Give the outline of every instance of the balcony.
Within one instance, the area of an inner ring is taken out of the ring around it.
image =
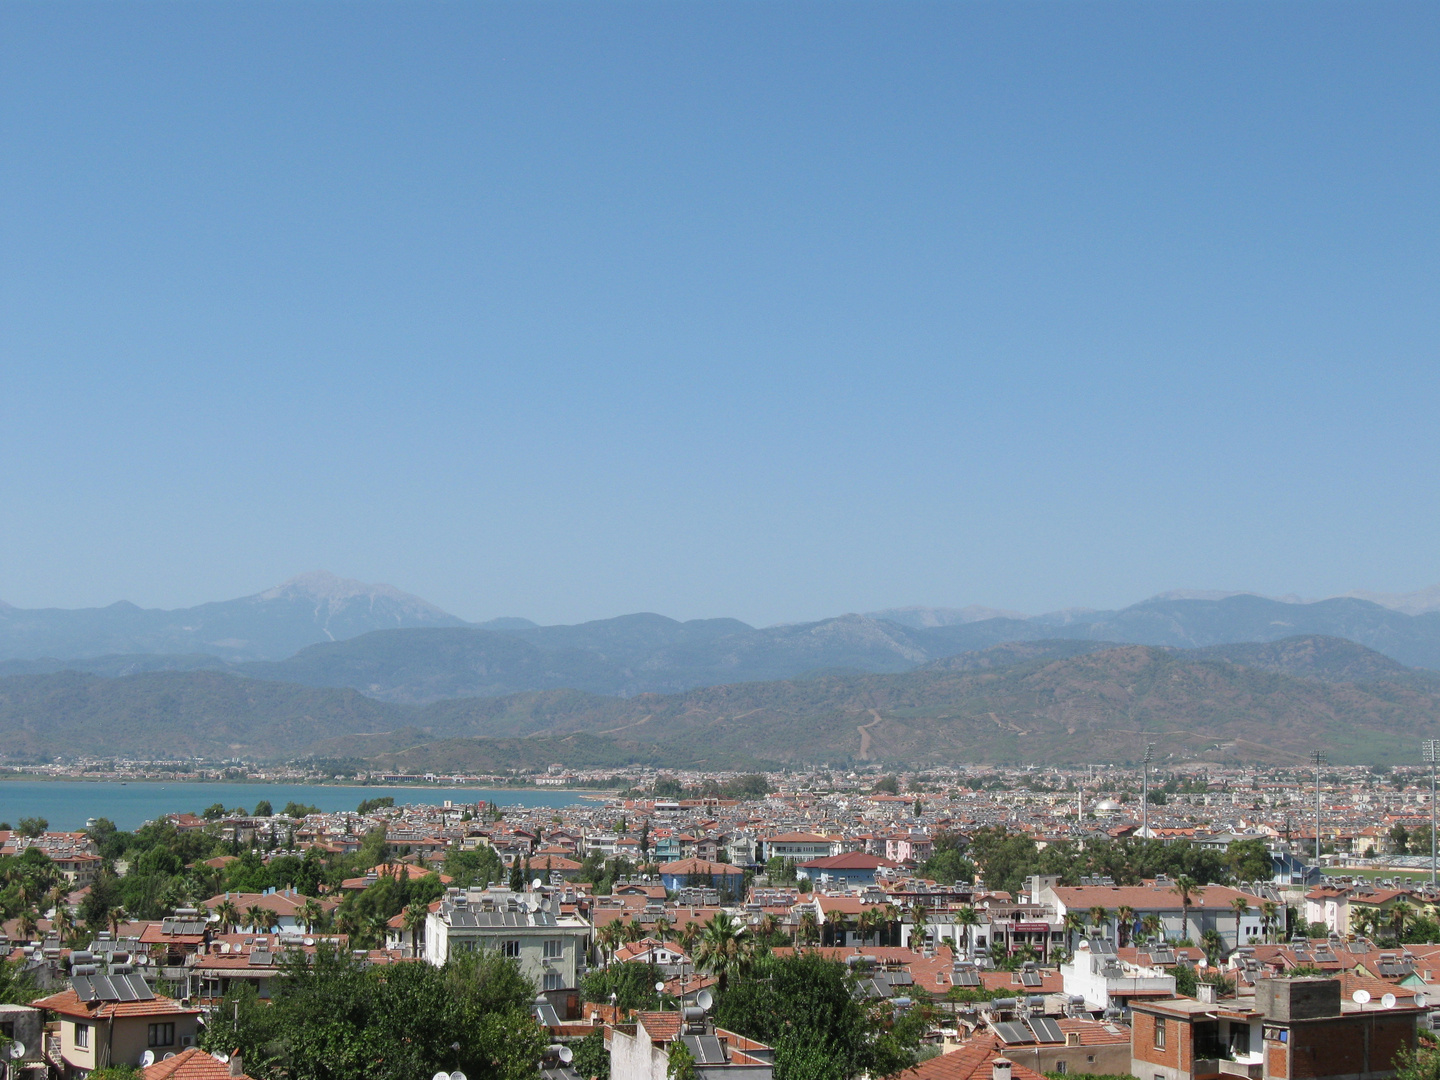
[[[1218,1063],[1220,1075],[1239,1077],[1248,1080],[1260,1080],[1263,1074],[1264,1068],[1263,1060],[1258,1055],[1254,1055],[1256,1060],[1251,1061],[1248,1054],[1244,1060],[1236,1060],[1220,1059]]]

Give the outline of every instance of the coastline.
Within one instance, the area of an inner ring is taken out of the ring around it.
[[[42,774],[0,773],[0,783],[10,782],[96,784],[205,784],[219,786],[275,786],[360,789],[370,787],[415,789],[441,792],[481,790],[498,791],[527,791],[582,794],[611,797],[623,789],[590,788],[527,784],[507,784],[501,787],[489,786],[480,782],[458,785],[442,785],[425,782],[307,780],[285,779],[171,777],[71,776],[51,776]]]

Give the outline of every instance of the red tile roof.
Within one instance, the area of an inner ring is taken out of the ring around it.
[[[902,1080],[990,1080],[993,1060],[1003,1056],[1001,1042],[994,1033],[988,1032],[968,1041],[958,1049],[931,1059],[901,1074]],[[1045,1080],[1037,1072],[1015,1062],[1011,1069],[1012,1080]]]
[[[129,1001],[109,1002],[105,1001],[81,1002],[73,989],[68,989],[32,1002],[33,1007],[45,1009],[69,1016],[88,1018],[118,1018],[169,1015],[199,1015],[199,1009],[185,1007],[170,998],[158,996],[146,1001]]]
[[[196,1047],[189,1047],[169,1059],[157,1062],[141,1071],[144,1080],[231,1080],[230,1064],[221,1062],[209,1053]],[[247,1075],[241,1074],[242,1080],[252,1080]]]

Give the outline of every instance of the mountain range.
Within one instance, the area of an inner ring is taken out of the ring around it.
[[[70,671],[0,678],[0,745],[10,759],[82,752],[91,756],[208,756],[275,760],[303,756],[362,758],[392,770],[447,771],[559,762],[600,764],[639,760],[659,764],[749,768],[769,762],[817,762],[843,766],[861,762],[1069,762],[1134,760],[1149,743],[1164,757],[1299,763],[1312,748],[1326,749],[1335,761],[1405,761],[1423,736],[1439,734],[1440,674],[1412,671],[1353,642],[1303,636],[1274,643],[1191,651],[1071,640],[1013,643],[893,674],[836,673],[620,698],[567,689],[409,704],[378,701],[347,688],[309,687],[215,671],[154,672],[111,678]]]
[[[905,608],[760,629],[734,619],[676,620],[644,613],[568,626],[542,626],[517,617],[473,625],[388,585],[368,585],[316,571],[250,597],[166,612],[119,604],[102,609],[29,611],[0,605],[0,676],[73,670],[110,677],[148,672],[214,670],[317,687],[348,687],[380,700],[409,703],[563,688],[620,696],[673,692],[728,683],[784,679],[827,670],[898,674],[941,659],[1009,642],[1063,639],[1192,649],[1275,641],[1299,635],[1336,637],[1362,644],[1406,666],[1440,669],[1440,611],[1423,610],[1440,588],[1386,598],[1390,606],[1352,596],[1307,603],[1245,594],[1174,593],[1114,611],[1067,611],[1032,617],[986,609]]]
[[[647,612],[575,625],[543,626],[519,617],[473,625],[389,586],[364,585],[317,571],[250,597],[166,613],[123,604],[80,611],[0,609],[0,752],[12,758],[72,753],[153,757],[159,752],[275,760],[307,754],[368,758],[398,768],[484,768],[532,764],[531,760],[755,765],[769,761],[1124,760],[1140,739],[1159,740],[1182,755],[1289,761],[1309,738],[1343,760],[1401,759],[1436,714],[1440,681],[1440,588],[1399,596],[1308,601],[1243,594],[1170,593],[1117,611],[1073,610],[1032,617],[990,609],[903,608],[758,629],[735,619],[675,620]]]

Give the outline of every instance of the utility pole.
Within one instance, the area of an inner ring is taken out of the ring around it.
[[[1148,825],[1148,769],[1152,759],[1153,745],[1147,745],[1143,761],[1142,786],[1142,837],[1148,840],[1150,836],[1150,831]]]
[[[1320,866],[1321,852],[1321,777],[1320,771],[1326,760],[1324,752],[1318,749],[1312,752],[1312,758],[1315,769],[1315,857],[1316,868]]]
[[[1437,818],[1436,801],[1436,774],[1437,758],[1440,758],[1440,740],[1431,739],[1422,741],[1423,759],[1431,765],[1431,821],[1432,872],[1431,877],[1432,889],[1437,885],[1437,869],[1436,822]]]

